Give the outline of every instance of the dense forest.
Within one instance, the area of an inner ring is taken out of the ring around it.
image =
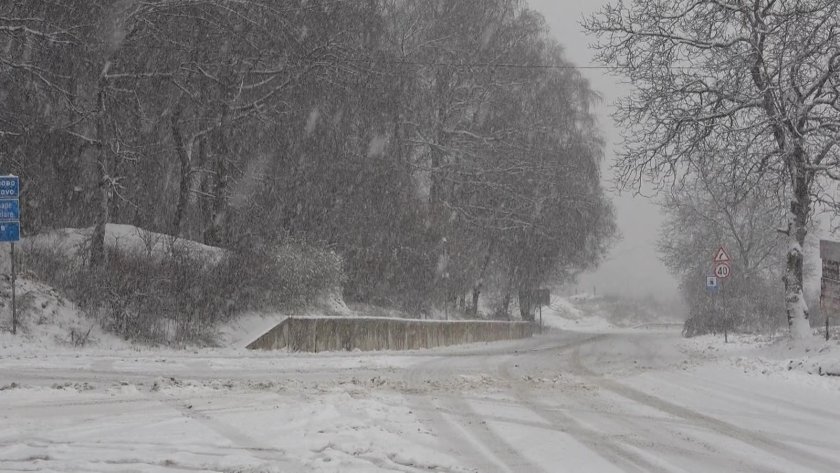
[[[597,97],[550,36],[543,18],[518,0],[283,0],[71,0],[1,1],[0,6],[0,172],[21,175],[24,237],[59,228],[93,228],[86,263],[92,269],[108,264],[103,234],[107,223],[123,223],[236,251],[276,248],[291,242],[341,257],[345,298],[419,311],[449,303],[474,313],[482,291],[500,294],[500,311],[507,312],[512,298],[520,296],[521,311],[528,316],[527,290],[549,281],[560,281],[599,262],[615,232],[613,213],[599,180],[602,145],[589,107]]]

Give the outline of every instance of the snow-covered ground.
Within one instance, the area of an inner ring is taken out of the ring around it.
[[[727,343],[721,335],[708,335],[686,339],[681,342],[684,349],[699,353],[704,357],[726,363],[741,369],[745,373],[757,373],[767,376],[795,377],[807,379],[817,377],[840,376],[840,341],[836,338],[826,341],[818,335],[806,341],[791,341],[785,332],[769,335],[730,335]]]
[[[602,315],[598,314],[588,313],[580,309],[568,300],[564,298],[553,297],[550,305],[539,310],[537,317],[542,317],[543,324],[548,327],[565,330],[580,331],[606,331],[615,329]]]
[[[195,257],[211,263],[218,263],[224,255],[225,250],[196,242],[146,230],[132,225],[107,224],[105,234],[105,243],[107,247],[127,253],[133,253],[160,258],[175,252],[185,252]],[[66,255],[71,256],[83,254],[89,243],[93,228],[78,229],[72,228],[64,228],[33,236],[23,239],[20,244],[21,248],[26,251],[30,248],[47,248],[58,251]]]
[[[612,328],[603,320],[591,321],[571,303],[557,302],[543,312],[545,324],[558,327],[532,339],[410,352],[297,354],[281,352],[252,352],[234,347],[180,351],[121,345],[75,347],[56,343],[34,346],[17,343],[0,344],[0,471],[113,472],[134,471],[187,472],[588,472],[840,472],[840,378],[807,374],[806,370],[783,368],[784,343],[743,338],[727,344],[714,337],[685,340],[674,330]],[[746,362],[763,353],[767,362]],[[764,368],[780,362],[779,369]]]
[[[102,330],[97,322],[87,318],[77,306],[53,288],[40,282],[25,278],[21,278],[16,281],[17,305],[17,335],[11,335],[11,312],[10,281],[0,281],[0,353],[31,353],[38,354],[68,347],[94,346],[103,349],[125,349],[131,347],[128,343]]]

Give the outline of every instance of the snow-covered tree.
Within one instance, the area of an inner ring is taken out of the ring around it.
[[[689,309],[690,318],[686,321],[684,333],[690,336],[728,328],[732,330],[759,330],[774,326],[783,320],[783,296],[775,287],[783,272],[785,237],[771,230],[780,226],[785,221],[784,196],[776,194],[773,190],[750,181],[732,182],[726,169],[716,165],[698,163],[684,179],[683,185],[675,187],[663,198],[662,205],[666,217],[658,244],[663,263],[680,280],[680,290]],[[712,295],[705,287],[705,277],[712,275],[712,260],[721,245],[725,247],[731,258],[732,276],[719,282],[720,290]],[[705,161],[715,161],[710,157]]]
[[[679,181],[691,162],[702,159],[705,145],[724,150],[724,161],[737,176],[761,176],[762,185],[785,191],[790,199],[786,228],[781,230],[788,237],[784,278],[786,307],[792,337],[809,337],[808,309],[803,296],[803,249],[809,216],[816,202],[829,201],[831,194],[823,185],[840,177],[836,171],[840,162],[840,3],[834,0],[678,0],[666,2],[655,0],[634,0],[609,5],[583,22],[586,29],[594,36],[598,59],[630,78],[635,92],[618,104],[617,121],[626,128],[626,147],[617,164],[621,183],[629,187],[648,177],[663,186]]]

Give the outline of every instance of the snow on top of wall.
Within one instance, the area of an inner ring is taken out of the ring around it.
[[[221,347],[234,348],[244,348],[251,343],[285,320],[289,315],[277,313],[269,313],[249,312],[219,326],[216,341]]]

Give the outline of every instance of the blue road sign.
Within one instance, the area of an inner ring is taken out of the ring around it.
[[[706,281],[706,288],[708,292],[713,293],[717,293],[719,290],[719,279],[715,276],[707,276]]]
[[[19,198],[20,191],[20,187],[19,176],[0,176],[0,199],[15,199]]]
[[[20,240],[20,207],[19,203],[20,185],[19,176],[7,175],[9,176],[0,176],[0,242],[16,242]]]
[[[20,209],[19,200],[15,199],[9,200],[0,200],[0,222],[16,222],[20,220]]]
[[[16,242],[20,240],[20,226],[19,222],[8,222],[6,223],[0,223],[0,242]]]

